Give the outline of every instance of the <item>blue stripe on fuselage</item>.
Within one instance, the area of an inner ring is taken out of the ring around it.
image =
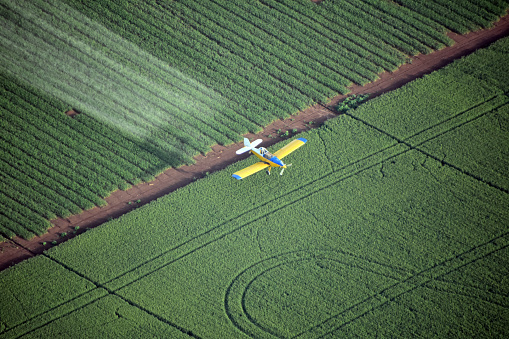
[[[279,159],[275,156],[273,156],[273,157],[269,159],[272,162],[278,165],[278,166],[282,166],[280,167],[284,166],[281,160]]]

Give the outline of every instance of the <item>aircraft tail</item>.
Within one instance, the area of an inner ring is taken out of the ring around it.
[[[262,139],[258,139],[254,141],[251,143],[248,138],[244,138],[244,147],[236,151],[236,154],[242,154],[249,151],[253,149],[262,142]]]

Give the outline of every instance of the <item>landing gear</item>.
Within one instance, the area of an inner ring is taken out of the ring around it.
[[[270,175],[270,171],[271,167],[268,167],[270,168],[266,171],[267,175]]]

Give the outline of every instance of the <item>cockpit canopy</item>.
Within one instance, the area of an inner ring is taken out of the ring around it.
[[[260,150],[260,154],[265,158],[267,159],[271,159],[273,156],[274,155],[270,153],[266,148],[262,147],[260,147],[259,150]]]

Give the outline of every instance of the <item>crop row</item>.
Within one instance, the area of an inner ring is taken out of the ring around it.
[[[344,56],[356,62],[362,63],[362,66],[379,73],[385,70],[390,71],[394,70],[404,62],[404,57],[395,50],[387,45],[380,44],[379,41],[365,31],[359,30],[352,31],[347,23],[335,20],[335,17],[331,17],[328,12],[322,10],[321,6],[315,7],[310,7],[308,3],[304,3],[297,1],[290,2],[286,1],[281,2],[299,14],[292,16],[297,20],[301,21],[318,32],[322,32],[324,36],[328,37],[335,46],[335,52],[344,51],[351,56]]]
[[[431,24],[429,20],[413,12],[398,9],[394,6],[387,3],[371,0],[363,0],[363,4],[353,1],[348,1],[351,5],[357,8],[356,11],[367,12],[384,23],[391,26],[396,30],[400,30],[411,37],[410,40],[416,41],[425,47],[415,44],[415,48],[420,48],[423,53],[429,51],[426,46],[432,49],[437,50],[453,44],[453,40],[443,34],[443,28]],[[367,10],[367,6],[371,7]]]
[[[298,2],[294,7],[287,1],[266,1],[261,5],[254,3],[210,1],[200,3],[192,2],[175,2],[163,4],[145,3],[135,6],[123,6],[108,2],[83,5],[76,1],[68,0],[70,4],[92,16],[162,59],[167,60],[211,86],[230,102],[238,113],[259,124],[267,123],[274,117],[285,117],[291,107],[309,105],[309,101],[302,99],[288,100],[287,92],[315,100],[324,100],[350,81],[361,83],[374,80],[381,69],[394,69],[394,64],[400,64],[384,46],[373,53],[375,38],[382,38],[385,42],[410,54],[425,53],[451,43],[437,25],[432,25],[433,21],[407,10],[402,15],[394,5],[363,2],[361,7],[356,3],[334,4],[335,8],[348,25],[354,23],[360,30],[352,34],[329,15],[325,16],[322,6],[317,6],[316,13],[321,13],[319,26],[312,24],[313,17],[303,16],[305,5]],[[253,106],[259,108],[254,115]],[[307,77],[304,87],[302,77]],[[326,69],[329,75],[323,76]],[[282,89],[275,86],[279,83]]]
[[[351,21],[356,22],[364,23],[371,28],[373,32],[376,31],[383,40],[384,36],[395,37],[421,52],[432,51],[423,45],[420,40],[424,41],[430,46],[436,46],[437,42],[433,39],[425,35],[421,32],[416,31],[413,27],[405,22],[392,18],[388,20],[383,13],[378,12],[376,9],[370,8],[365,2],[359,3],[358,1],[352,3],[342,2],[340,6],[342,11]],[[311,26],[314,19],[302,16],[302,14],[294,11],[292,4],[286,1],[284,6],[278,2],[280,1],[270,0],[261,1],[267,5],[291,16],[293,20],[302,20],[306,19]]]
[[[130,174],[116,167],[116,172],[109,168],[110,163],[105,159],[101,157],[88,157],[87,150],[76,146],[74,142],[64,137],[59,137],[57,133],[53,133],[50,129],[41,130],[15,115],[23,110],[11,109],[9,114],[2,110],[2,126],[6,131],[15,135],[8,140],[13,146],[17,147],[24,145],[29,148],[29,152],[36,149],[39,155],[43,154],[57,163],[61,162],[65,164],[62,168],[68,174],[72,173],[71,179],[87,187],[94,193],[104,197],[110,192],[119,187],[117,186],[126,181],[116,173]],[[69,145],[65,143],[68,141],[73,144]],[[79,176],[75,173],[79,171]]]
[[[299,61],[293,65],[289,55],[282,54],[275,45],[264,43],[262,49],[253,49],[251,36],[249,31],[243,30],[237,31],[230,25],[231,17],[221,19],[221,13],[212,12],[198,4],[172,3],[166,7],[167,10],[178,11],[181,19],[186,21],[198,32],[203,36],[212,41],[212,46],[219,44],[224,50],[229,52],[228,59],[236,63],[248,70],[254,66],[258,70],[266,72],[277,81],[276,84],[286,84],[308,96],[315,97],[322,91],[331,92],[323,85],[331,85],[330,81],[326,79],[324,75],[316,73],[309,77],[304,77],[311,74],[307,62],[303,64]],[[279,100],[283,102],[288,99],[282,96],[277,98],[276,105]],[[266,65],[277,65],[277,68],[267,68]],[[303,81],[310,83],[303,87]],[[230,66],[230,72],[236,69]],[[271,93],[271,87],[266,90]]]
[[[4,107],[10,106],[9,112],[10,112],[9,118],[23,128],[29,127],[46,134],[48,138],[52,138],[50,144],[56,147],[66,147],[74,153],[73,154],[65,152],[64,154],[70,155],[77,161],[84,161],[80,158],[90,159],[89,168],[94,171],[101,173],[101,168],[105,168],[103,176],[112,180],[111,183],[120,184],[124,181],[130,181],[140,175],[141,170],[121,157],[115,155],[112,150],[105,147],[100,144],[91,142],[76,131],[70,128],[65,123],[61,123],[62,119],[56,119],[44,113],[38,108],[7,92],[6,95],[12,102],[6,103]],[[98,169],[97,165],[102,166]]]
[[[474,1],[452,0],[454,1],[436,0],[423,2],[410,0],[395,0],[395,2],[440,23],[449,29],[461,34],[464,34],[470,31],[490,26],[492,21],[498,16],[494,12],[501,13],[501,6],[495,6],[488,1]]]
[[[338,78],[335,73],[325,69],[318,63],[312,66],[306,56],[297,57],[293,51],[280,44],[267,43],[251,35],[251,30],[255,34],[257,30],[247,29],[237,26],[233,21],[223,17],[219,7],[212,10],[195,3],[184,3],[173,5],[183,13],[186,20],[192,20],[191,25],[203,33],[208,33],[209,37],[238,57],[242,59],[244,63],[251,63],[261,70],[266,65],[277,65],[277,68],[265,68],[272,76],[290,85],[306,95],[315,98],[321,97],[320,93],[326,96],[331,96],[342,87],[341,82],[345,82],[345,78]],[[303,86],[305,81],[309,82]]]
[[[65,31],[70,32],[81,41],[97,48],[117,62],[129,67],[135,72],[146,77],[160,85],[165,86],[169,92],[194,100],[198,106],[204,107],[227,126],[242,134],[248,131],[256,131],[256,127],[246,119],[242,119],[241,115],[236,114],[224,104],[224,99],[218,98],[218,94],[188,77],[149,54],[137,48],[133,48],[131,44],[95,22],[86,20],[79,12],[70,10],[62,3],[54,3],[50,4],[39,1],[34,3],[41,8],[41,17],[49,12],[55,15],[47,17],[50,21],[52,17],[69,16],[71,22],[59,20],[50,22],[56,27]],[[107,50],[103,46],[108,46]]]
[[[496,0],[492,1],[488,0],[469,0],[465,1],[461,1],[457,3],[461,4],[473,12],[477,12],[476,11],[486,18],[493,18],[493,21],[496,21],[497,18],[506,14],[508,3],[504,0]]]
[[[21,160],[19,160],[15,163],[11,162],[16,160],[7,153],[3,152],[4,159],[0,164],[1,171],[4,176],[3,181],[7,184],[12,184],[21,194],[29,199],[38,203],[45,207],[48,212],[44,213],[53,213],[58,216],[65,217],[81,212],[82,210],[78,205],[70,200],[73,198],[72,194],[67,194],[67,190],[62,187],[55,186],[55,189],[52,189],[46,185],[53,182],[44,174],[32,168]]]
[[[285,111],[262,97],[262,87],[240,75],[236,76],[232,72],[241,71],[238,66],[229,59],[221,56],[230,54],[224,49],[222,53],[212,52],[206,52],[217,45],[202,35],[191,38],[194,31],[186,32],[182,29],[178,30],[168,28],[167,24],[151,24],[157,16],[151,16],[146,20],[137,19],[130,13],[124,13],[125,9],[108,2],[102,4],[98,3],[87,3],[88,8],[80,9],[90,11],[101,20],[107,19],[107,26],[136,43],[143,45],[146,40],[153,47],[149,51],[162,60],[168,60],[171,64],[178,65],[194,76],[220,93],[238,105],[237,113],[245,116],[259,125],[264,125],[274,120],[276,114],[281,114]],[[280,90],[275,89],[272,93],[279,94]],[[144,15],[140,10],[136,15]],[[258,113],[252,114],[253,110]]]
[[[51,225],[49,221],[43,217],[35,213],[30,209],[18,201],[14,200],[2,193],[0,193],[0,203],[3,209],[1,213],[3,214],[2,219],[7,223],[1,223],[5,226],[26,239],[30,239],[35,235],[39,235],[44,234]],[[27,231],[22,233],[18,233],[18,230],[23,230]]]
[[[140,144],[136,144],[132,139],[111,127],[103,124],[86,115],[79,115],[73,119],[65,118],[62,113],[67,108],[60,102],[55,100],[34,88],[24,87],[17,82],[15,78],[6,74],[0,74],[0,84],[4,90],[6,95],[14,95],[18,97],[16,100],[24,105],[25,109],[21,110],[21,114],[34,121],[37,126],[43,127],[47,125],[59,131],[60,137],[66,136],[74,141],[75,145],[93,151],[124,169],[137,175],[146,172],[151,172],[150,168],[156,168],[164,166],[164,161],[155,156],[156,152],[152,149],[144,150]],[[134,175],[129,181],[134,184],[140,182]]]
[[[337,63],[330,60],[331,56],[336,58],[338,53],[331,54],[332,50],[326,50],[316,39],[324,38],[321,34],[316,37],[302,25],[295,25],[291,37],[285,28],[288,21],[281,17],[267,17],[263,12],[263,8],[256,12],[252,11],[249,16],[232,2],[225,4],[204,3],[203,5],[185,1],[182,5],[193,9],[198,13],[202,13],[222,27],[218,32],[225,32],[229,35],[242,34],[242,39],[246,41],[242,47],[253,47],[254,51],[267,49],[266,53],[261,53],[261,57],[267,58],[266,62],[280,66],[287,65],[300,71],[308,78],[315,79],[331,89],[322,93],[330,97],[331,93],[340,92],[353,81],[361,82],[366,81],[354,72],[347,70],[352,68],[361,73],[365,71],[363,66],[352,64],[350,60],[346,58],[342,60],[346,70],[337,70]],[[271,21],[275,19],[286,25],[279,26],[277,35],[272,21],[268,23],[267,18]],[[322,53],[322,59],[316,59],[317,51]],[[232,15],[231,11],[235,11],[239,14]],[[288,72],[285,68],[281,67],[284,72]],[[242,20],[237,16],[243,15]],[[329,39],[324,40],[330,43]]]
[[[303,80],[302,68],[298,62],[294,68],[288,67],[288,61],[278,59],[272,55],[275,51],[275,47],[265,44],[263,48],[270,48],[270,53],[260,50],[253,50],[248,31],[235,32],[230,29],[225,29],[220,25],[229,26],[228,22],[222,22],[227,19],[218,20],[219,14],[207,17],[207,11],[203,12],[192,7],[174,3],[167,10],[177,10],[182,13],[181,20],[185,20],[194,30],[196,37],[190,40],[188,35],[176,37],[191,46],[195,40],[210,40],[210,44],[205,48],[210,48],[212,57],[216,53],[225,56],[216,60],[220,63],[224,63],[231,71],[241,75],[245,72],[250,72],[256,74],[260,91],[258,95],[284,110],[295,110],[294,104],[287,98],[295,96],[296,98],[317,95],[317,92],[305,92],[312,91],[312,87],[306,88],[300,88],[301,84],[298,80]],[[277,70],[266,68],[267,64],[278,64],[282,68]],[[321,83],[312,79],[311,83],[323,90],[327,90]],[[145,9],[148,13],[156,12],[162,9],[151,6]],[[286,78],[287,84],[280,82],[281,77]],[[178,28],[175,21],[172,27],[173,31]],[[246,84],[253,93],[256,89]],[[278,92],[273,92],[277,87],[282,87]],[[319,76],[323,81],[323,76]],[[272,93],[277,93],[276,97]]]
[[[154,40],[154,36],[148,37],[145,32],[157,33],[155,29],[165,29],[165,35],[156,35],[157,41],[153,42],[159,47],[164,49],[170,46],[176,49],[179,53],[183,53],[187,56],[184,61],[178,61],[171,59],[177,63],[187,63],[186,60],[190,59],[189,63],[195,60],[199,61],[198,70],[210,74],[210,78],[216,81],[223,81],[215,76],[209,71],[212,69],[221,75],[225,74],[221,66],[233,60],[236,65],[229,67],[231,80],[231,70],[249,70],[242,61],[244,59],[255,65],[261,64],[259,60],[264,60],[271,64],[278,63],[278,68],[268,64],[266,67],[277,78],[286,77],[283,83],[288,84],[290,81],[294,87],[299,85],[289,78],[293,75],[297,74],[293,68],[284,69],[285,65],[295,64],[298,68],[300,64],[304,67],[305,63],[296,57],[288,59],[293,56],[285,51],[292,51],[294,56],[299,56],[313,49],[303,48],[310,42],[318,46],[318,50],[329,47],[322,47],[323,43],[316,43],[313,38],[319,37],[320,42],[325,41],[323,37],[314,31],[307,28],[303,25],[297,25],[297,29],[294,34],[299,34],[299,40],[292,36],[288,36],[296,45],[291,49],[286,48],[287,42],[281,43],[283,53],[278,49],[271,48],[270,46],[264,48],[270,53],[263,53],[260,57],[256,56],[255,59],[247,59],[254,53],[250,53],[248,48],[243,48],[253,43],[258,47],[261,47],[260,42],[262,38],[254,39],[254,34],[262,34],[262,37],[271,37],[274,41],[280,39],[281,32],[277,32],[272,29],[272,34],[263,30],[268,29],[273,25],[268,25],[264,22],[258,25],[251,21],[261,19],[253,16],[249,20],[244,17],[241,21],[236,18],[241,16],[235,13],[234,20],[221,20],[222,16],[228,15],[228,18],[233,18],[229,14],[232,8],[241,13],[247,11],[237,6],[252,6],[241,4],[232,4],[227,7],[221,8],[221,3],[214,5],[210,2],[201,4],[191,3],[186,4],[176,3],[167,4],[163,12],[167,12],[172,11],[177,13],[181,16],[181,20],[186,20],[194,30],[189,29],[184,36],[174,27],[167,27],[176,22],[173,17],[167,14],[158,16],[164,17],[165,21],[156,21],[153,14],[157,8],[161,13],[161,7],[157,7],[145,5],[135,6],[127,8],[121,8],[112,4],[103,4],[102,5],[95,4],[93,10],[98,14],[104,6],[103,13],[108,16],[110,26],[113,22],[118,27],[123,27],[130,26],[134,32],[132,36],[144,36],[148,39]],[[360,69],[364,67],[357,56],[351,55],[352,61],[347,58],[343,58],[343,64],[348,65],[349,62],[357,61],[356,63],[352,63],[351,67],[356,69],[367,77],[372,80],[376,78],[376,73],[364,73]],[[255,88],[252,89],[248,83],[244,82],[240,85],[244,88],[250,88],[251,93],[260,96],[267,98],[266,94]],[[332,74],[344,72],[348,72],[347,67],[341,67],[333,66],[329,63],[327,69],[332,70],[335,68],[341,70],[331,71]],[[319,65],[330,60],[328,55],[313,64],[313,67],[324,67]],[[267,111],[275,107],[265,106],[262,99],[261,106]],[[298,62],[291,63],[285,62],[283,58],[287,58],[287,60],[298,60]],[[241,91],[236,91],[237,96],[247,97]],[[200,43],[204,39],[212,40],[210,44]],[[323,80],[327,85],[334,87],[330,80]],[[344,53],[344,49],[339,53],[334,53],[332,58],[336,58],[338,54]],[[165,53],[165,59],[171,58],[171,53]],[[171,41],[167,41],[167,36],[171,36],[176,38]],[[222,49],[217,49],[217,43],[225,47]],[[196,65],[185,65],[186,70]],[[217,58],[218,55],[224,55],[229,58]],[[187,43],[191,38],[193,41],[193,45]],[[311,74],[312,72],[306,70],[303,74]],[[200,49],[200,54],[196,55],[196,49]],[[357,78],[358,82],[365,83],[365,80],[361,80]],[[206,50],[214,50],[209,55]],[[287,16],[286,22],[293,19]],[[254,27],[253,34],[248,31]],[[307,32],[314,37],[305,36]],[[359,46],[350,42],[350,46]],[[322,77],[321,73],[313,77]],[[229,81],[227,87],[233,87]],[[233,47],[235,55],[230,52]],[[274,112],[279,116],[278,109]],[[259,99],[252,95],[247,96]],[[285,72],[280,72],[282,67]],[[375,65],[373,71],[378,68]],[[205,35],[210,34],[211,38]],[[274,20],[272,17],[268,20]],[[242,29],[234,29],[238,27]],[[270,119],[270,115],[266,117]],[[238,56],[241,56],[240,61]],[[374,56],[375,59],[379,57]]]
[[[48,179],[42,181],[51,188],[62,187],[67,194],[65,195],[72,197],[72,200],[77,202],[81,208],[86,209],[92,208],[95,204],[100,205],[105,205],[105,203],[94,191],[102,189],[96,185],[91,181],[87,181],[78,171],[85,171],[81,168],[73,168],[69,167],[64,163],[59,162],[59,158],[56,153],[52,154],[44,153],[49,147],[45,145],[41,146],[37,143],[38,139],[33,139],[34,142],[30,143],[22,139],[14,139],[12,144],[8,144],[2,135],[2,142],[0,145],[4,159],[9,159],[12,163],[16,158],[20,162],[13,165],[18,168],[23,166],[22,171],[29,173],[31,177],[33,172],[40,173],[44,173]],[[6,131],[12,133],[11,129]]]
[[[235,47],[240,40],[235,38],[233,34],[218,28],[213,22],[185,7],[172,8],[181,4],[172,3],[170,8],[151,7],[146,9],[149,13],[156,13],[160,11],[171,12],[176,10],[183,11],[187,15],[174,16],[170,27],[172,34],[176,34],[175,38],[187,46],[194,49],[198,41],[200,51],[207,62],[212,62],[210,68],[218,72],[220,77],[216,75],[213,81],[223,86],[232,87],[231,80],[237,81],[236,75],[241,86],[250,91],[245,93],[257,100],[261,99],[262,108],[265,102],[269,102],[274,107],[272,112],[268,106],[263,108],[269,110],[267,114],[278,117],[284,117],[293,110],[300,107],[305,107],[311,103],[309,96],[315,96],[320,95],[310,87],[303,90],[299,81],[303,79],[295,70],[290,70],[291,74],[287,74],[273,64],[264,61],[247,50],[237,48],[236,51],[241,51],[240,56],[230,50],[229,46]],[[185,33],[179,30],[180,21],[186,21],[191,29]],[[215,30],[210,29],[202,30],[200,20],[210,24]],[[188,55],[192,55],[193,51],[183,51]],[[254,53],[265,55],[260,50]],[[243,90],[235,93],[241,94],[246,91]],[[282,82],[280,78],[284,78],[287,82]],[[249,59],[257,57],[255,61]],[[264,46],[268,49],[273,46]],[[293,97],[296,101],[289,100]],[[205,50],[210,50],[209,54]]]
[[[129,116],[134,123],[148,128],[152,131],[163,130],[174,138],[180,141],[175,141],[174,146],[178,145],[183,140],[192,145],[196,137],[191,138],[185,134],[194,136],[200,134],[196,129],[183,122],[182,117],[178,121],[180,109],[171,111],[172,121],[170,125],[166,120],[164,112],[172,108],[167,102],[162,104],[160,98],[145,92],[141,85],[149,86],[141,78],[132,80],[133,74],[128,73],[123,77],[118,75],[114,69],[114,65],[107,65],[107,60],[97,58],[102,63],[94,63],[96,60],[79,60],[85,55],[71,48],[68,53],[75,59],[61,53],[62,47],[59,40],[49,36],[44,36],[39,40],[27,36],[28,42],[39,47],[46,47],[47,57],[53,56],[62,60],[67,67],[63,69],[62,76],[68,75],[81,82],[80,90],[88,97],[94,96],[96,98],[106,95],[111,98],[115,99],[116,107],[122,107],[126,110],[137,112]],[[193,148],[203,151],[207,149],[205,145],[201,146],[194,144]],[[97,73],[87,74],[86,70],[91,66]],[[111,111],[113,116],[116,111],[112,107]],[[220,138],[224,138],[222,134],[216,133]],[[214,144],[210,139],[205,143]],[[27,24],[27,31],[31,26]],[[103,89],[111,89],[107,92]],[[56,68],[54,72],[60,71]],[[192,151],[187,151],[192,155]]]
[[[88,96],[81,91],[73,91],[72,87],[64,85],[60,79],[67,79],[56,67],[44,66],[40,63],[40,67],[47,67],[47,69],[54,69],[58,76],[54,76],[31,74],[24,66],[28,67],[38,62],[35,57],[31,56],[32,63],[24,62],[21,66],[10,61],[10,71],[16,72],[16,75],[27,81],[35,81],[39,84],[45,83],[50,93],[71,101],[82,100],[77,106],[80,111],[88,109],[91,113],[101,114],[105,122],[112,124],[123,122],[125,126],[139,133],[145,133],[150,128],[149,124],[140,119],[134,114],[128,115],[129,110],[122,112],[127,115],[116,118],[113,112],[117,109],[112,102],[107,102],[106,96],[102,95],[100,88],[93,92]],[[162,151],[173,152],[176,148],[168,143],[163,142],[159,139],[154,138],[147,141],[157,148],[161,148]],[[95,92],[97,101],[83,104],[83,100],[92,100]],[[98,107],[99,103],[103,103],[104,106]],[[76,78],[71,80],[79,81]],[[169,136],[167,137],[171,140],[173,139]],[[177,151],[175,154],[182,153]]]
[[[272,11],[267,13],[263,6],[254,7],[251,12],[247,12],[242,3],[216,1],[218,5],[208,4],[223,13],[226,18],[233,18],[230,25],[241,25],[245,30],[253,32],[256,41],[260,43],[260,48],[267,43],[279,47],[275,50],[282,56],[286,54],[291,56],[295,60],[302,60],[312,72],[324,73],[328,78],[324,83],[335,92],[346,93],[345,87],[354,82],[359,83],[365,83],[367,78],[374,79],[376,75],[376,66],[369,64],[364,65],[359,63],[355,63],[355,56],[347,50],[337,48],[331,40],[309,29],[303,25],[293,25],[292,29],[291,19],[285,16],[277,15]],[[317,59],[317,52],[321,53],[321,57]],[[279,22],[279,26],[274,25],[275,20]],[[297,63],[293,60],[291,64]]]
[[[187,121],[181,129],[186,129],[186,124],[196,125],[203,130],[213,134],[217,142],[223,143],[228,142],[224,135],[234,136],[238,137],[238,134],[232,132],[219,124],[222,133],[217,133],[208,126],[204,126],[203,122],[199,121],[200,114],[188,115],[182,115],[180,110],[186,110],[193,112],[193,107],[182,107],[182,104],[190,105],[179,98],[179,94],[170,91],[169,94],[161,94],[160,88],[155,88],[143,78],[141,78],[131,72],[127,74],[121,74],[116,69],[120,65],[113,63],[108,64],[108,60],[97,56],[97,51],[91,51],[96,53],[82,62],[86,65],[92,66],[108,76],[108,80],[124,86],[120,89],[130,91],[136,99],[146,102],[153,105],[157,104],[158,110],[163,111],[170,110],[173,118],[172,124],[177,124],[179,118]],[[74,52],[75,59],[79,60],[83,58],[83,51],[80,53]],[[63,49],[66,47],[65,43],[59,42]],[[73,46],[75,49],[81,46]],[[172,131],[178,134],[178,131]],[[155,93],[157,89],[159,93]],[[209,139],[208,143],[212,143]],[[176,105],[176,110],[173,105]]]
[[[45,206],[52,205],[43,213],[41,217],[46,217],[50,212],[60,216],[69,216],[70,213],[74,214],[78,213],[83,209],[87,209],[97,205],[104,205],[99,197],[84,187],[72,181],[56,171],[61,169],[62,165],[51,167],[48,160],[41,157],[41,161],[34,161],[39,154],[35,151],[26,153],[22,150],[6,144],[5,139],[0,140],[0,152],[3,160],[0,164],[0,170],[4,176],[3,180],[5,183],[16,184],[16,190],[19,194],[15,197],[2,201],[2,206],[8,207],[13,204],[18,205],[17,200],[29,199],[35,203]],[[40,215],[34,211],[33,212],[25,213],[24,216]],[[89,196],[90,200],[84,197]],[[23,147],[27,145],[19,145]],[[51,202],[55,202],[54,206]]]
[[[57,216],[66,217],[97,205],[101,206],[106,203],[100,198],[108,195],[113,189],[130,187],[125,180],[138,181],[134,178],[144,171],[116,154],[122,145],[111,144],[111,149],[86,137],[97,137],[96,133],[83,134],[82,125],[67,117],[56,110],[55,106],[62,108],[63,104],[39,93],[35,94],[18,85],[12,77],[3,74],[0,78],[2,87],[2,96],[0,102],[0,112],[3,133],[0,137],[0,150],[2,154],[2,160],[0,164],[2,193],[1,202],[5,212],[2,218],[5,230],[0,230],[5,237],[11,237],[15,234],[28,238],[44,232],[50,225],[47,221]]]
[[[327,9],[339,18],[348,22],[355,27],[365,31],[381,40],[383,42],[408,55],[416,55],[420,53],[429,53],[431,49],[408,35],[403,31],[401,31],[386,23],[377,19],[364,11],[359,9],[348,3],[334,4],[336,3],[326,3]]]

